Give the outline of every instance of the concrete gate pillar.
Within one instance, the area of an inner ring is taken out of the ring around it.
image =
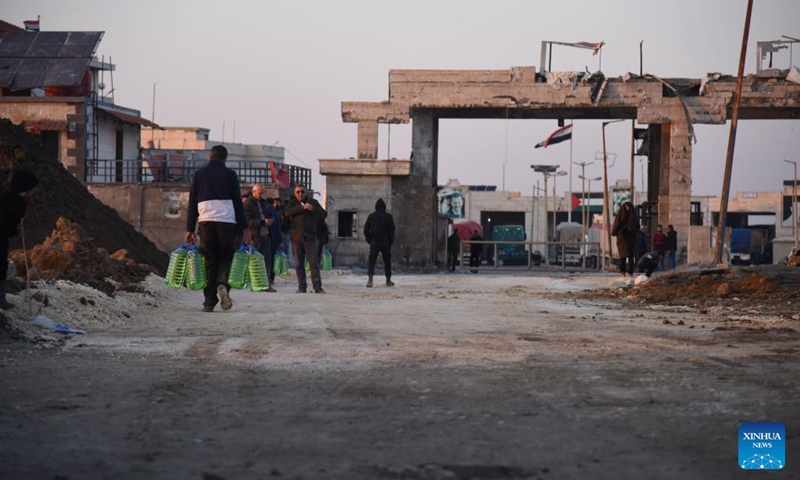
[[[358,121],[358,133],[357,137],[358,159],[364,159],[375,160],[378,156],[378,122],[374,120]]]
[[[659,166],[658,215],[658,223],[663,225],[665,233],[667,224],[672,224],[678,234],[678,249],[687,244],[690,222],[692,170],[691,171],[692,146],[688,131],[688,124],[684,122],[662,125],[661,134]]]
[[[397,256],[398,264],[411,266],[432,268],[436,261],[436,242],[435,227],[438,213],[436,198],[438,152],[438,133],[439,119],[431,111],[422,109],[411,111],[412,125],[412,143],[411,174],[407,177],[392,177],[393,200],[399,208],[394,208],[395,224],[415,227],[397,229],[393,257]]]

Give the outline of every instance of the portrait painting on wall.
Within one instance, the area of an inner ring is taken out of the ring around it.
[[[465,218],[465,201],[464,194],[460,191],[449,188],[445,188],[439,192],[439,212],[449,218],[456,219]]]

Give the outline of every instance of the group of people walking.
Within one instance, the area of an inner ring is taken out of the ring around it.
[[[283,206],[279,198],[267,198],[262,184],[255,184],[249,193],[241,196],[241,185],[235,172],[226,166],[228,151],[223,145],[212,147],[207,165],[197,171],[190,187],[185,239],[188,244],[195,244],[199,239],[198,247],[205,257],[208,283],[204,290],[203,311],[213,312],[218,303],[224,311],[233,306],[227,277],[238,244],[250,245],[264,256],[269,282],[268,292],[277,292],[274,287],[275,275],[272,263],[277,251],[285,248],[285,234],[289,235],[297,282],[297,293],[308,293],[307,263],[314,294],[325,294],[320,271],[321,257],[329,235],[326,222],[327,212],[303,184],[294,185],[292,198]],[[372,287],[378,253],[382,255],[387,286],[392,287],[391,249],[395,236],[395,225],[392,215],[386,212],[386,203],[380,198],[364,226],[364,237],[370,245],[367,287]]]
[[[327,238],[326,211],[301,184],[294,185],[293,196],[284,206],[279,198],[268,198],[262,185],[256,184],[242,199],[240,182],[235,172],[226,166],[228,151],[223,145],[212,147],[208,164],[196,172],[190,188],[185,241],[193,245],[199,239],[198,247],[205,257],[208,283],[204,290],[203,310],[212,313],[218,303],[224,311],[231,308],[230,288],[227,277],[238,243],[250,245],[264,256],[269,282],[268,292],[276,292],[274,286],[275,274],[271,264],[278,250],[285,248],[284,233],[289,231],[298,284],[297,292],[304,293],[308,291],[305,263],[309,264],[313,292],[319,294],[326,293],[322,286],[320,271],[321,246],[327,241],[317,236],[322,230]]]
[[[633,277],[634,265],[638,265],[640,273],[644,273],[649,277],[657,269],[663,270],[674,269],[676,265],[677,241],[677,233],[672,225],[667,225],[667,233],[663,231],[662,225],[658,225],[652,240],[652,250],[648,250],[646,228],[641,227],[638,216],[632,202],[626,201],[621,207],[615,219],[611,233],[615,237],[620,260],[620,265],[619,269],[623,277]]]

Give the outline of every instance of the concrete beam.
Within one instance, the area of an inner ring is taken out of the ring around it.
[[[376,160],[344,159],[319,159],[320,175],[351,175],[355,176],[366,175],[395,176],[409,176],[412,172],[412,162],[409,160]]]
[[[382,102],[342,102],[342,118],[345,123],[356,123],[364,121],[372,121],[385,124],[405,124],[409,122],[409,112],[407,106],[386,101]]]

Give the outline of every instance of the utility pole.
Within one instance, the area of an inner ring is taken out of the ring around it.
[[[744,66],[745,63],[751,16],[752,12],[753,0],[748,0],[745,23],[742,41],[739,66],[735,90],[732,101],[732,106],[731,125],[728,143],[724,176],[723,181],[715,253],[715,262],[719,264],[722,260],[728,203],[732,171],[732,167],[734,152],[739,109],[742,89]]]

